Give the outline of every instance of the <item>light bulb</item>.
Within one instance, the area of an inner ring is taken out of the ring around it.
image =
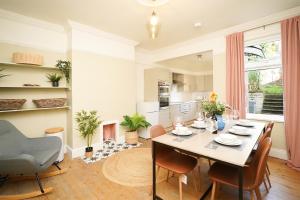
[[[159,19],[155,12],[153,10],[153,12],[150,19],[150,23],[153,27],[154,26],[158,25]]]

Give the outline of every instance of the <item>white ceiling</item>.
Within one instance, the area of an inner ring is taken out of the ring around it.
[[[66,25],[68,19],[84,24],[92,26],[102,30],[120,35],[136,41],[140,42],[140,47],[151,50],[163,47],[197,37],[203,34],[219,30],[231,26],[254,20],[268,15],[300,5],[300,0],[203,0],[171,0],[166,4],[156,9],[161,21],[161,27],[159,35],[156,40],[151,40],[148,34],[146,27],[147,20],[151,14],[152,8],[141,5],[137,0],[22,0],[0,0],[0,8],[57,24]],[[202,28],[194,28],[194,22],[202,22]]]
[[[163,61],[159,62],[159,64],[173,70],[185,71],[191,73],[202,73],[211,72],[213,69],[213,58],[212,51],[209,51],[205,52],[189,55]],[[201,59],[198,59],[197,55],[201,55]]]

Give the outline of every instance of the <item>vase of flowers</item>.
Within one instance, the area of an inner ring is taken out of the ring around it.
[[[217,100],[218,96],[217,93],[213,92],[211,92],[209,98],[209,100],[206,100],[202,102],[202,107],[205,112],[206,112],[206,116],[209,117],[214,120],[217,121],[218,130],[223,130],[225,126],[222,116],[224,112],[226,107],[225,104],[221,103],[218,101]]]

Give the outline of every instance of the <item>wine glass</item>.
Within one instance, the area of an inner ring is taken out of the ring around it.
[[[234,109],[232,113],[232,116],[233,120],[238,120],[239,118],[239,114],[238,110]]]

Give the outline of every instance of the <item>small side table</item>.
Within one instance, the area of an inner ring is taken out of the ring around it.
[[[63,140],[64,136],[64,128],[60,127],[56,127],[52,128],[49,128],[45,130],[45,133],[46,137],[50,137],[55,136],[61,139],[62,143],[62,145],[57,161],[60,162],[64,159],[64,141],[63,143],[64,139]]]

